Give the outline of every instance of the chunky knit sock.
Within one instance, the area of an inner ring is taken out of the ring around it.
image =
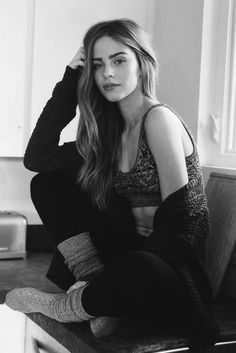
[[[7,294],[6,299],[6,303],[11,309],[26,313],[38,312],[43,314],[60,322],[66,323],[71,322],[80,322],[88,320],[95,317],[86,313],[82,305],[81,300],[82,293],[85,286],[66,294],[65,292],[59,293],[46,293],[36,289],[32,288],[18,288],[14,289]]]
[[[84,232],[68,239],[64,241],[58,245],[58,249],[61,253],[65,259],[65,263],[75,276],[76,280],[91,280],[97,277],[98,274],[104,270],[104,266],[100,260],[98,256],[97,250],[94,246],[88,232]]]
[[[128,318],[123,318],[104,316],[100,316],[102,317],[97,317],[90,320],[90,328],[93,334],[96,338],[108,336],[114,333],[118,327],[124,323],[127,319]]]

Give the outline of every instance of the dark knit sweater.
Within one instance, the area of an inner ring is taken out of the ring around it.
[[[39,172],[60,171],[68,174],[75,179],[79,169],[83,161],[81,156],[77,153],[75,141],[66,143],[60,146],[58,145],[62,129],[76,116],[77,98],[77,88],[78,80],[80,76],[82,68],[75,70],[67,66],[62,81],[58,82],[54,89],[51,97],[44,108],[38,120],[27,146],[24,158],[24,164],[26,168],[32,171]]]
[[[194,323],[191,333],[194,337],[193,344],[209,346],[213,343],[217,335],[217,327],[210,313],[211,291],[208,278],[202,265],[205,254],[205,243],[209,230],[209,218],[207,204],[202,182],[202,175],[198,172],[198,177],[174,193],[170,195],[161,203],[154,216],[154,229],[150,236],[145,240],[145,249],[156,253],[176,269],[183,280],[189,295],[188,312]],[[58,146],[61,131],[76,116],[77,98],[77,84],[82,68],[75,70],[67,66],[63,79],[56,85],[51,98],[47,103],[38,121],[30,139],[24,157],[24,164],[27,169],[37,172],[59,171],[70,175],[75,182],[78,171],[84,161],[77,151],[75,141]],[[111,200],[109,211],[114,218],[118,215],[125,216],[124,210],[118,210]],[[129,216],[131,211],[127,209]],[[115,200],[115,197],[110,199]]]
[[[205,195],[202,190],[201,180],[197,180],[194,185],[188,184],[178,190],[165,199],[156,212],[154,218],[154,230],[145,241],[145,249],[156,254],[173,267],[182,279],[187,293],[186,310],[191,347],[209,347],[213,345],[219,334],[217,325],[211,311],[211,304],[212,296],[210,283],[204,267],[205,242],[209,229],[209,218]]]

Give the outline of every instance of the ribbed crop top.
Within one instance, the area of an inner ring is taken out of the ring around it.
[[[127,172],[120,171],[118,167],[115,168],[114,175],[114,190],[120,195],[126,197],[129,201],[131,207],[136,207],[159,206],[162,201],[161,196],[159,178],[156,163],[147,143],[144,125],[145,120],[150,110],[158,106],[165,106],[175,113],[181,121],[189,135],[193,145],[193,151],[191,155],[185,157],[187,170],[189,181],[201,172],[199,164],[199,161],[194,140],[186,125],[173,109],[164,104],[156,104],[148,109],[148,110],[144,115],[142,119],[138,144],[136,159],[132,168]]]

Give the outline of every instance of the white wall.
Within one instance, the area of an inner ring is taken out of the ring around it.
[[[201,45],[202,31],[203,9],[203,0],[156,0],[156,6],[154,34],[155,46],[158,53],[160,65],[159,94],[160,100],[170,105],[183,117],[194,136],[197,137],[197,126],[199,93],[200,70],[201,62]]]

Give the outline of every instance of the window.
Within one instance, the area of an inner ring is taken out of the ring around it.
[[[206,0],[204,9],[203,24],[202,49],[202,58],[199,113],[198,138],[200,154],[203,165],[209,165],[228,168],[236,168],[236,0]]]
[[[223,137],[222,142],[223,152],[230,154],[236,154],[236,115],[235,117],[236,109],[236,45],[235,41],[236,39],[235,32],[236,28],[235,24],[236,16],[236,8],[235,1],[230,0],[229,5],[227,23],[227,33],[226,42],[227,44],[226,49],[225,72],[224,98],[223,117]]]

